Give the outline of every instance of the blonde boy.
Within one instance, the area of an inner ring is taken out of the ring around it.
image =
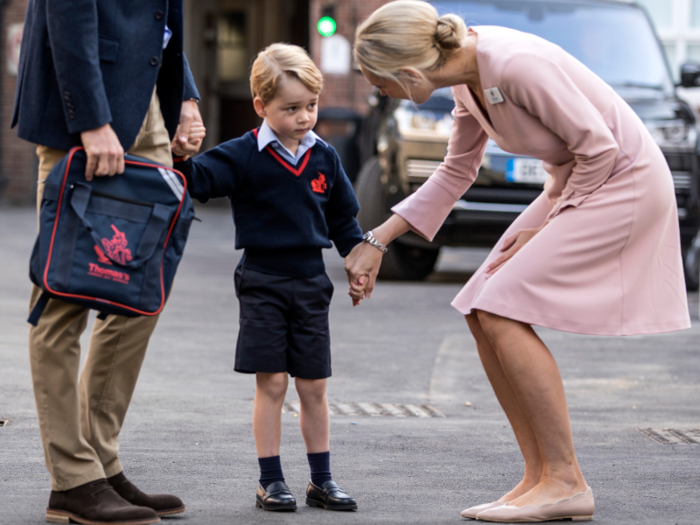
[[[259,53],[251,69],[251,88],[256,112],[264,120],[261,127],[176,166],[186,174],[190,195],[203,202],[216,197],[229,197],[236,226],[236,248],[246,249],[233,279],[240,305],[240,325],[234,369],[239,372],[257,374],[253,426],[261,473],[255,506],[272,511],[297,510],[295,498],[285,483],[280,462],[281,413],[290,374],[294,378],[301,405],[300,423],[312,476],[305,495],[307,505],[333,510],[355,510],[358,504],[331,480],[329,452],[329,417],[326,390],[327,378],[331,376],[328,308],[334,287],[325,272],[321,250],[334,244],[343,257],[363,238],[355,216],[360,207],[335,151],[312,131],[317,119],[318,98],[324,84],[320,71],[301,47],[275,43]]]

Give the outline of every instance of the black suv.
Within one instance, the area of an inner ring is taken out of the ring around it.
[[[637,4],[602,0],[460,0],[432,2],[441,14],[450,12],[461,15],[469,25],[498,25],[533,33],[557,44],[581,61],[612,86],[630,105],[646,124],[667,159],[675,184],[687,285],[688,289],[698,289],[700,249],[699,153],[696,120],[690,107],[677,96],[668,65],[646,12]],[[362,138],[363,164],[355,185],[362,209],[358,217],[364,230],[378,225],[390,214],[390,208],[417,189],[443,160],[452,123],[451,111],[454,106],[450,89],[441,89],[422,105],[375,96],[370,99],[371,111],[365,123]],[[539,160],[507,154],[490,140],[475,183],[456,204],[432,243],[411,232],[396,240],[382,262],[380,277],[391,279],[422,279],[432,271],[441,246],[491,247],[515,218],[541,193],[546,175]],[[700,85],[700,66],[686,63],[682,70],[682,86]]]

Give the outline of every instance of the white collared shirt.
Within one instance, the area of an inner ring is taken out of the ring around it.
[[[286,160],[295,166],[306,152],[315,145],[316,141],[326,144],[315,132],[311,130],[301,139],[295,155],[281,143],[274,132],[267,123],[265,119],[258,133],[257,142],[259,151],[261,151],[269,145]]]
[[[166,24],[164,29],[162,50],[166,49],[172,36],[172,31]]]

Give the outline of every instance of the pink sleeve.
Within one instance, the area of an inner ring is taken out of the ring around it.
[[[445,159],[439,167],[417,191],[392,208],[393,212],[406,220],[414,231],[427,239],[432,240],[456,203],[471,185],[476,178],[488,139],[488,135],[462,102],[455,97],[456,106],[453,112],[454,121]]]
[[[612,173],[619,150],[619,146],[600,111],[579,88],[560,65],[545,57],[523,53],[512,56],[504,66],[502,87],[513,102],[523,107],[563,140],[574,155],[573,167],[561,195],[546,219],[552,219],[567,207],[576,207],[605,182]]]

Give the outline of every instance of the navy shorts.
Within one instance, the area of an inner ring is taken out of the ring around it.
[[[333,291],[333,285],[325,273],[312,277],[290,277],[261,273],[239,265],[235,273],[234,282],[240,306],[240,327],[237,344],[234,370],[243,373],[273,373],[286,372],[293,376],[305,379],[323,379],[331,376],[331,365],[329,319],[329,306]]]

